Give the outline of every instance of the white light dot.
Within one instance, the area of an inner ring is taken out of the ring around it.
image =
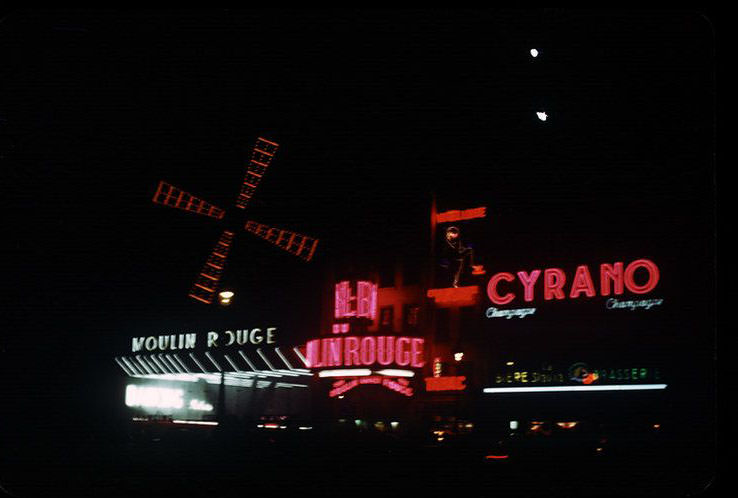
[[[536,49],[534,48],[530,50],[530,52],[531,56],[535,58],[539,55],[539,51]]]
[[[546,121],[548,117],[546,113],[544,112],[537,112],[537,117],[542,121]]]

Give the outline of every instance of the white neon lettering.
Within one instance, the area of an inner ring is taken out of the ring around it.
[[[259,328],[255,328],[251,330],[249,339],[252,344],[258,344],[262,342],[263,340],[263,336],[259,334],[261,333],[261,329]],[[258,337],[257,333],[259,333]]]

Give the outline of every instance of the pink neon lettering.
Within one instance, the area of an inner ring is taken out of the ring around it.
[[[562,289],[565,283],[566,279],[565,273],[560,269],[554,268],[544,270],[544,300],[550,300],[554,298],[559,299],[564,299],[565,295],[564,291]]]
[[[600,264],[600,291],[602,296],[606,296],[610,295],[610,281],[614,282],[614,294],[617,295],[623,294],[624,290],[623,267],[623,262],[616,262],[613,266],[606,264]]]
[[[532,301],[534,297],[534,285],[538,278],[541,272],[540,270],[533,270],[529,276],[525,271],[519,271],[517,274],[519,279],[524,287],[524,301]]]
[[[411,356],[412,360],[411,365],[416,368],[422,368],[425,363],[422,357],[423,353],[423,349],[424,339],[420,338],[412,338],[411,341]]]
[[[658,268],[655,263],[647,259],[639,259],[629,264],[625,270],[625,286],[632,292],[638,294],[643,294],[649,292],[655,288],[659,280],[660,275]],[[646,283],[640,286],[635,283],[634,274],[638,268],[644,268],[649,272],[649,277]]]
[[[376,296],[377,286],[367,281],[359,281],[357,284],[357,292],[358,296],[357,301],[357,311],[356,316],[374,319],[376,314]]]
[[[342,366],[341,352],[342,346],[341,342],[341,338],[336,338],[334,339],[326,339],[327,342],[330,349],[329,359],[326,366]]]
[[[377,337],[377,360],[379,364],[383,365],[387,365],[391,364],[394,360],[394,341],[392,337],[382,336]]]
[[[319,346],[320,340],[310,340],[312,341],[307,342],[306,347],[306,357],[307,363],[310,368],[317,368],[322,366],[319,362],[318,358],[319,350]]]
[[[360,355],[361,361],[363,365],[372,365],[375,361],[375,349],[376,345],[375,338],[371,336],[368,336],[361,339],[361,348]]]
[[[335,289],[335,318],[339,319],[350,315],[349,310],[350,290],[348,281],[344,281],[336,284]]]
[[[514,276],[511,274],[504,271],[493,276],[488,283],[487,290],[488,296],[493,303],[500,305],[506,304],[512,301],[516,296],[512,293],[508,293],[504,296],[499,296],[496,289],[497,283],[501,280],[505,280],[509,282],[514,280]]]
[[[411,342],[409,338],[405,337],[400,337],[396,342],[396,356],[395,361],[397,365],[403,366],[407,366],[410,362],[410,352],[406,350],[403,350],[403,344],[407,345]]]
[[[583,292],[589,297],[594,297],[596,293],[587,265],[579,265],[577,268],[570,292],[570,298],[576,298]]]
[[[345,347],[344,360],[345,366],[360,365],[359,356],[359,339],[356,337],[350,337],[345,337]]]

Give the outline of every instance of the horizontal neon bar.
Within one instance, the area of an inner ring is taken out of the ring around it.
[[[324,370],[319,372],[319,377],[338,377],[361,376],[367,376],[371,375],[371,370],[367,369],[339,369],[335,370]]]
[[[636,390],[650,390],[665,389],[668,384],[640,384],[638,385],[597,385],[575,386],[552,386],[530,387],[485,388],[483,390],[484,393],[519,393],[524,392],[549,392],[594,391],[613,391]]]
[[[464,210],[453,210],[435,214],[438,223],[443,223],[466,220],[486,217],[486,207],[481,207]]]
[[[173,423],[180,424],[202,425],[218,425],[218,422],[201,421],[183,420],[172,420]]]
[[[386,376],[401,377],[414,377],[415,373],[409,370],[395,369],[383,369],[385,370],[380,370],[375,373]]]
[[[507,459],[508,457],[508,455],[488,455],[487,454],[486,459]]]

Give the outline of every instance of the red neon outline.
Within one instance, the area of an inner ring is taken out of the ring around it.
[[[577,298],[583,291],[587,297],[593,297],[597,294],[587,265],[581,265],[577,267],[570,291],[569,298]]]
[[[534,287],[536,282],[538,278],[542,271],[537,269],[532,271],[530,275],[523,271],[517,272],[518,277],[524,287],[524,300],[529,302],[534,300]],[[503,303],[496,303],[499,304],[505,304]]]
[[[603,296],[610,296],[610,281],[614,282],[614,295],[622,295],[624,291],[624,271],[622,262],[615,262],[614,265],[604,263],[600,265],[600,294]]]
[[[487,288],[487,293],[490,300],[494,303],[500,305],[508,304],[515,298],[515,294],[509,292],[504,296],[499,296],[496,289],[497,283],[501,280],[505,280],[509,282],[513,281],[515,277],[511,274],[507,272],[500,272],[493,276],[488,283]]]
[[[625,285],[628,289],[630,291],[636,294],[644,294],[649,292],[655,288],[659,281],[660,275],[657,265],[650,260],[644,258],[633,261],[626,268],[624,274]],[[635,283],[634,278],[634,273],[639,268],[646,268],[649,273],[649,278],[645,285],[640,286]]]
[[[544,271],[544,300],[550,300],[554,298],[559,299],[565,299],[565,294],[563,287],[566,282],[566,275],[563,270],[556,268],[551,268]]]

